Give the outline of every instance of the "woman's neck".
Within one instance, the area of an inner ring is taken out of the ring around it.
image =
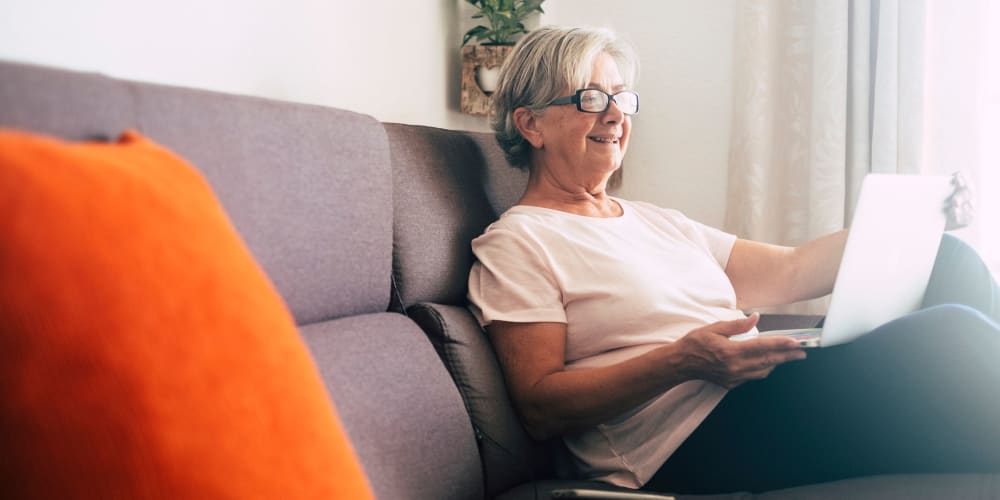
[[[589,182],[568,182],[558,179],[554,176],[546,174],[544,169],[532,169],[526,190],[518,203],[524,205],[538,206],[590,217],[618,217],[622,215],[623,211],[620,205],[607,194],[606,187],[609,176]]]

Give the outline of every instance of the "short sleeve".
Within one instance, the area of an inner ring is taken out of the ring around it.
[[[692,242],[707,251],[719,264],[725,270],[729,258],[737,237],[734,235],[706,225],[691,219],[678,210],[663,208],[649,203],[635,202],[646,209],[658,212]]]
[[[496,320],[521,323],[538,322],[567,322],[561,291],[548,260],[537,243],[508,229],[492,228],[472,242],[472,248],[477,260],[470,273],[469,291],[470,309],[483,327]]]
[[[736,236],[685,217],[684,219],[688,225],[685,231],[690,239],[706,249],[725,270],[733,247],[737,238]]]

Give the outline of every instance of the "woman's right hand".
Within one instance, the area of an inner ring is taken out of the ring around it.
[[[806,353],[795,340],[778,336],[757,338],[744,341],[731,341],[730,337],[747,332],[755,326],[759,319],[759,314],[755,313],[745,319],[728,321],[720,321],[692,331],[675,343],[682,360],[681,370],[688,378],[708,381],[728,389],[736,387],[749,380],[762,379],[768,376],[776,366],[789,361],[806,359]]]
[[[728,337],[753,329],[760,317],[755,314],[744,320],[718,322],[692,331],[677,341],[615,364],[591,368],[567,369],[565,363],[566,341],[566,324],[550,322],[522,323],[495,321],[486,328],[503,371],[512,402],[529,434],[539,440],[582,430],[610,420],[689,380],[706,380],[730,389],[748,380],[766,377],[777,364],[806,357],[795,341],[787,338],[773,337],[734,341]]]

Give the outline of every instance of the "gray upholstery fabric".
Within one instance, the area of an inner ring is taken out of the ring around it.
[[[408,308],[408,314],[428,335],[455,381],[475,428],[484,470],[487,494],[490,498],[523,482],[551,476],[547,451],[525,433],[510,402],[498,362],[486,336],[470,312],[463,307],[424,303]]]
[[[148,85],[135,85],[140,130],[194,163],[205,173],[244,240],[288,304],[297,322],[302,324],[354,314],[386,311],[389,302],[392,246],[391,175],[387,140],[380,123],[370,117],[345,111],[185,89]]]
[[[527,179],[527,174],[508,165],[492,135],[461,132],[412,125],[386,124],[390,145],[394,173],[394,189],[395,277],[402,304],[407,306],[420,302],[464,304],[468,275],[473,259],[469,243],[503,212],[519,199]]]
[[[483,498],[483,481],[473,432],[460,397],[433,348],[415,324],[404,316],[396,313],[380,313],[350,317],[301,327],[301,333],[309,346],[377,498],[382,499],[446,500]]]
[[[80,73],[23,64],[0,61],[0,126],[38,132],[70,140],[105,140],[117,137],[123,129],[134,124],[135,114],[133,98],[126,83],[96,74]]]
[[[389,303],[392,237],[392,191],[388,144],[382,124],[370,117],[346,111],[166,86],[127,82],[96,75],[0,62],[0,125],[71,139],[116,139],[127,127],[136,129],[190,161],[205,174],[243,239],[283,296],[299,325],[354,314],[384,311]]]

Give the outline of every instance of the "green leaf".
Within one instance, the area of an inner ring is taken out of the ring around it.
[[[468,43],[469,40],[474,37],[478,40],[483,40],[481,39],[486,38],[487,34],[490,30],[484,26],[480,25],[471,29],[464,35],[462,44],[463,46]]]
[[[476,19],[487,18],[488,27],[480,26],[466,34],[463,44],[464,46],[473,36],[480,41],[487,39],[493,43],[512,43],[511,37],[521,33],[528,33],[522,22],[524,18],[534,12],[545,13],[540,6],[545,0],[466,0],[477,7],[477,11],[471,18]]]
[[[519,18],[525,17],[532,12],[536,11],[543,12],[540,6],[543,0],[527,0],[519,4],[515,11],[515,16]]]

